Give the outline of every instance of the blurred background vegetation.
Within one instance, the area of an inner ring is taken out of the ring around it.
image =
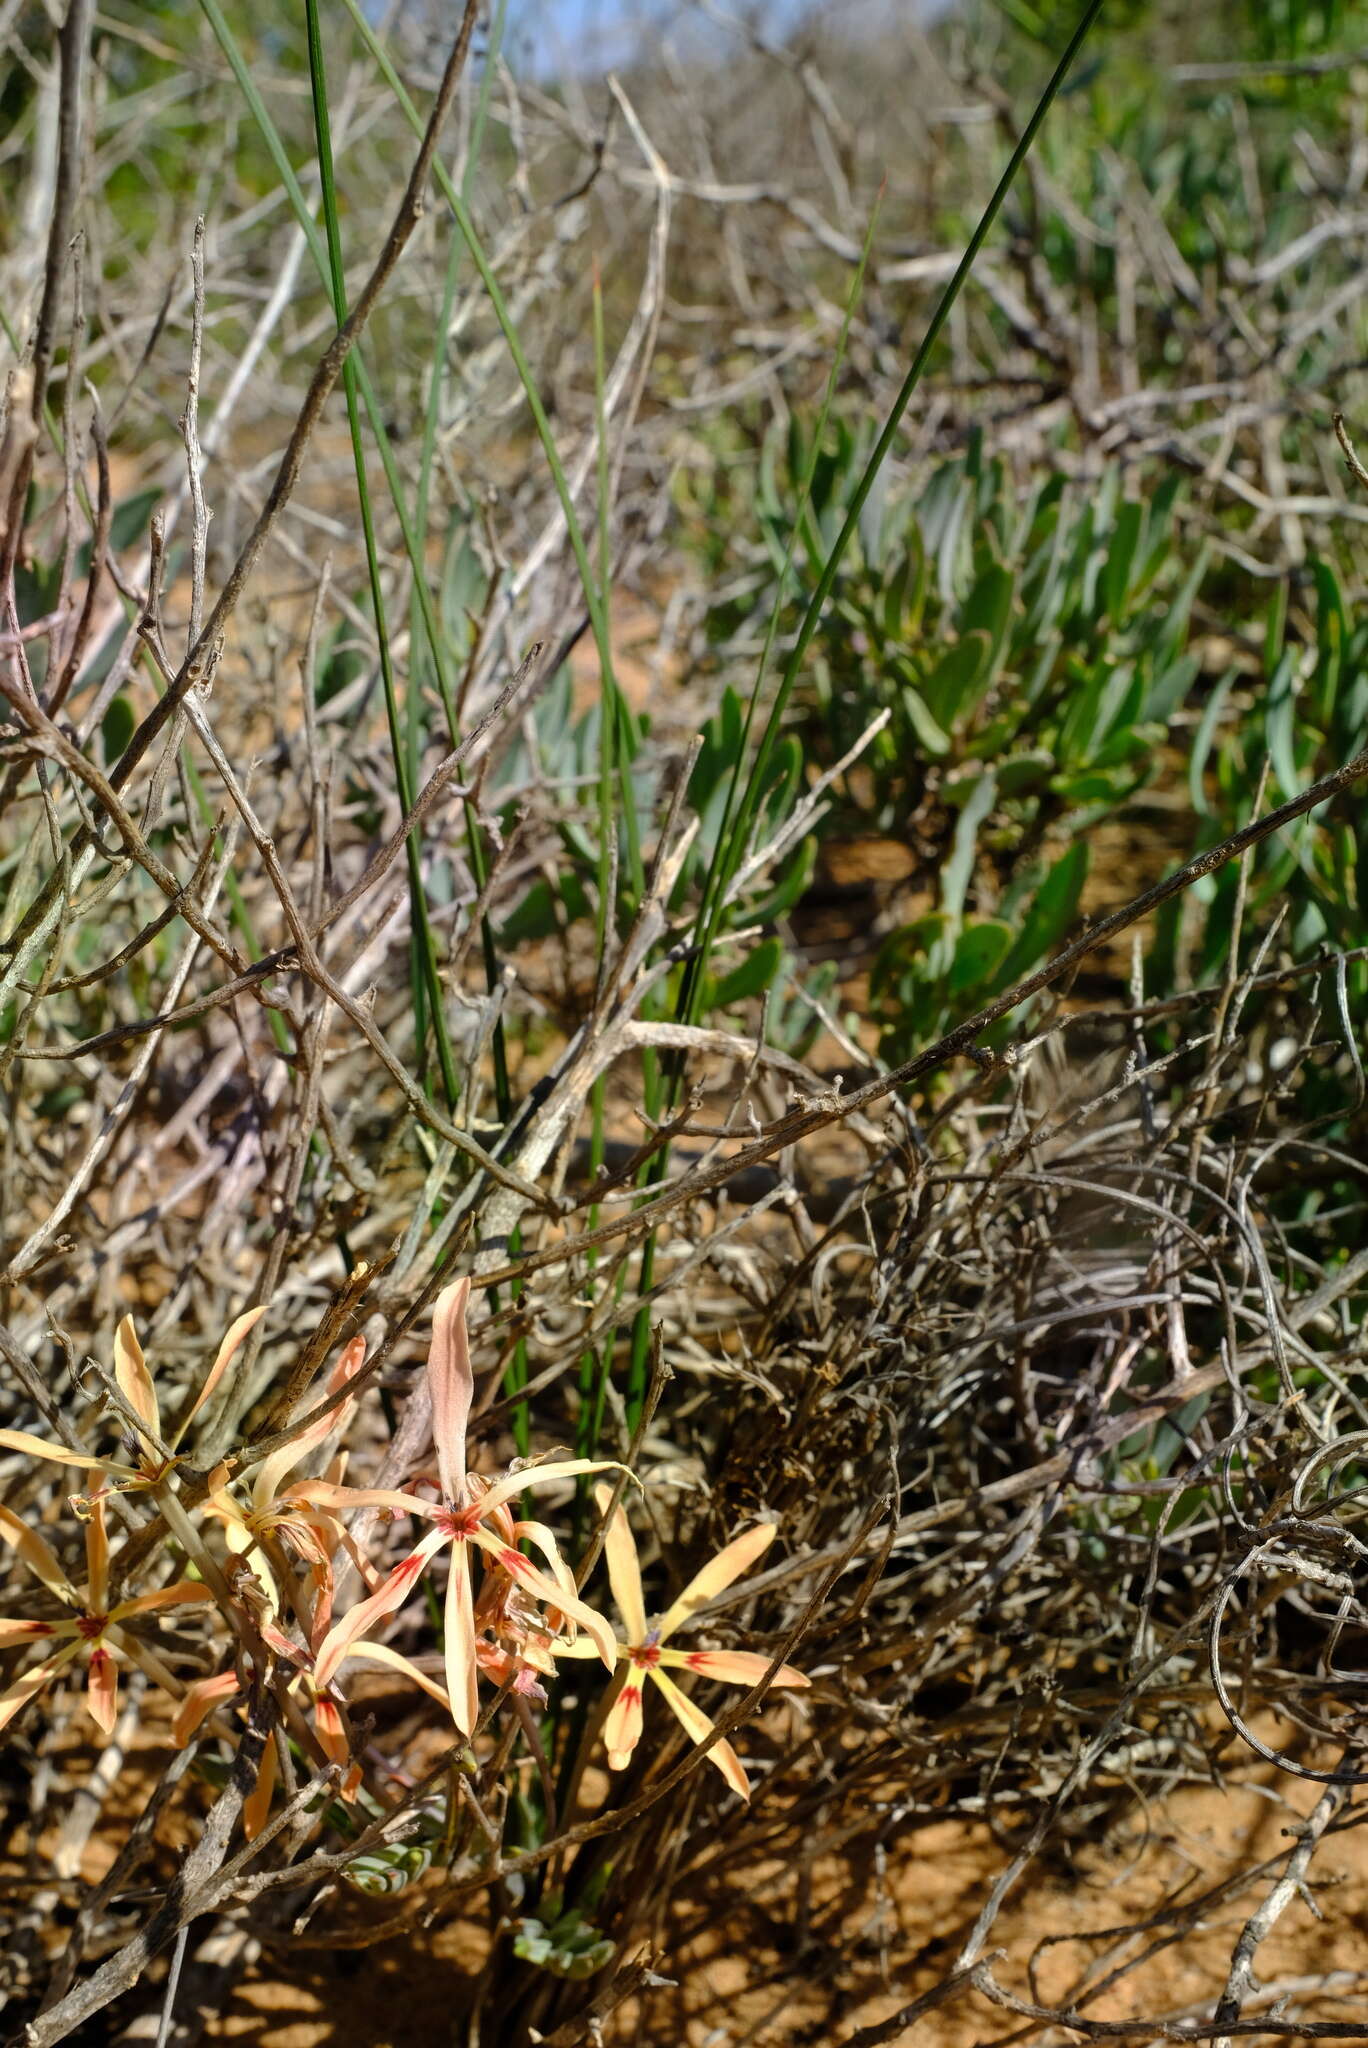
[[[1292,1382],[1326,1443],[1358,1426],[1365,1222],[1368,809],[1351,790],[1206,877],[977,1036],[975,1069],[939,1062],[871,1121],[830,1107],[1015,987],[1101,916],[1352,759],[1368,734],[1367,496],[1348,475],[1333,416],[1368,447],[1368,5],[1356,0],[1110,0],[1052,108],[863,502],[871,456],[915,351],[1080,12],[1074,0],[973,0],[941,10],[746,7],[696,0],[632,12],[494,4],[477,41],[428,209],[311,444],[302,481],[232,621],[211,713],[300,899],[320,908],[363,876],[431,774],[541,646],[537,681],[394,869],[375,920],[338,928],[346,1018],[291,966],[284,898],[196,731],[139,794],[148,845],[180,876],[215,874],[224,945],[208,959],[150,871],[100,856],[50,955],[15,965],[86,813],[8,723],[0,734],[1,1308],[23,1344],[57,1355],[46,1319],[95,1335],[132,1303],[186,1370],[247,1292],[280,1290],[298,1327],[313,1327],[348,1270],[395,1261],[373,1305],[391,1331],[464,1224],[501,1278],[480,1331],[492,1430],[642,1456],[671,1496],[678,1545],[716,1543],[738,1515],[773,1510],[796,1557],[837,1558],[865,1510],[850,1477],[898,1497],[868,1591],[832,1615],[813,1745],[772,1743],[769,1805],[715,1844],[715,1808],[670,1808],[670,1857],[641,1823],[546,1922],[704,1955],[756,1870],[805,1842],[834,1755],[849,1766],[830,1824],[860,1898],[883,1851],[952,1814],[1031,1860],[1037,1816],[1078,1844],[1152,1788],[1209,1781],[1231,1765],[1199,1641],[1223,1573],[1242,1572],[1294,1484]],[[270,0],[104,0],[91,20],[78,230],[14,584],[28,674],[95,765],[112,773],[197,632],[196,539],[213,601],[265,499],[310,375],[382,245],[455,20],[444,3],[326,8],[330,157],[301,9]],[[57,9],[0,0],[0,353],[18,364],[44,289],[62,95]],[[816,1103],[832,1121],[631,1241],[506,1275],[559,1242],[545,1216],[503,1207],[448,1134],[474,1133],[595,1228]],[[1311,1682],[1335,1602],[1317,1582],[1246,1613],[1250,1713]],[[806,1891],[764,1930],[753,2030],[813,1931]],[[190,252],[204,220],[199,426],[208,530],[194,516],[182,426],[197,311]],[[523,1939],[499,2012],[525,2030],[565,2018]],[[259,1422],[281,1359],[252,1351],[239,1421]],[[878,1974],[860,1945],[810,2041]],[[678,1381],[651,1420],[653,1327],[664,1327]],[[510,1840],[534,1845],[548,1815],[533,1791],[511,1808]],[[592,1077],[549,1136],[537,1120],[580,1068]],[[1357,1737],[1348,1710],[1316,1725],[1317,1757]],[[1191,1397],[1162,1290],[1187,1303]],[[1071,1805],[1077,1729],[1101,1746]],[[573,1709],[545,1738],[558,1769],[575,1728]]]

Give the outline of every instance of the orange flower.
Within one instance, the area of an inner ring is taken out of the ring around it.
[[[108,1607],[108,1550],[104,1499],[94,1498],[86,1524],[87,1584],[83,1594],[71,1586],[49,1545],[12,1512],[0,1507],[0,1534],[41,1582],[74,1612],[69,1621],[0,1620],[0,1648],[36,1642],[59,1642],[62,1647],[22,1675],[0,1695],[0,1728],[88,1647],[89,1652],[88,1703],[90,1714],[106,1735],[113,1729],[117,1708],[117,1652],[128,1656],[170,1693],[179,1696],[181,1685],[148,1646],[124,1632],[119,1624],[132,1616],[170,1606],[206,1602],[212,1597],[204,1585],[181,1581]]]

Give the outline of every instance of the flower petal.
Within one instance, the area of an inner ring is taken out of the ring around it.
[[[185,1748],[203,1723],[220,1703],[235,1696],[241,1689],[237,1673],[231,1670],[191,1683],[178,1704],[172,1723],[172,1741],[177,1750]]]
[[[44,1688],[64,1666],[72,1661],[81,1647],[81,1642],[78,1638],[66,1644],[53,1656],[20,1675],[0,1696],[0,1728],[6,1726],[36,1694]]]
[[[387,1645],[363,1640],[344,1652],[344,1662],[380,1665],[398,1672],[404,1677],[420,1687],[450,1712],[451,1704],[447,1691],[403,1655]]]
[[[314,1712],[314,1727],[318,1740],[328,1760],[344,1768],[351,1762],[350,1746],[338,1707],[332,1699],[321,1696],[316,1701]]]
[[[664,1673],[658,1666],[651,1670],[651,1676],[679,1721],[695,1743],[702,1743],[713,1731],[714,1724]],[[730,1787],[744,1799],[749,1800],[750,1790],[749,1781],[734,1748],[723,1738],[714,1744],[707,1752],[708,1759],[719,1769]]]
[[[254,1478],[252,1492],[254,1512],[261,1513],[275,1500],[284,1479],[309,1454],[345,1423],[352,1405],[352,1401],[345,1401],[322,1415],[291,1442],[267,1458]],[[364,1336],[358,1335],[345,1346],[327,1382],[326,1393],[332,1396],[358,1372],[365,1359],[366,1343]]]
[[[76,1636],[78,1632],[76,1622],[59,1622],[13,1618],[0,1619],[0,1650],[40,1640],[45,1641]]]
[[[268,1819],[278,1772],[278,1761],[275,1740],[272,1736],[267,1741],[261,1754],[256,1783],[244,1802],[242,1816],[244,1837],[250,1842],[261,1832]]]
[[[444,1615],[444,1647],[447,1687],[453,1720],[460,1734],[468,1738],[473,1734],[478,1716],[477,1667],[468,1545],[460,1543],[452,1546]]]
[[[619,1770],[627,1768],[642,1732],[644,1716],[642,1688],[644,1675],[632,1665],[604,1724],[604,1741],[610,1768]]]
[[[659,1637],[662,1641],[693,1613],[706,1605],[720,1592],[749,1570],[769,1546],[778,1530],[776,1523],[760,1523],[745,1531],[730,1542],[691,1580],[665,1614],[659,1626]]]
[[[117,1715],[117,1665],[110,1651],[100,1642],[96,1642],[91,1650],[87,1690],[87,1702],[90,1714],[106,1737],[112,1732]]]
[[[430,1559],[448,1538],[439,1530],[428,1533],[414,1551],[387,1576],[373,1595],[355,1605],[327,1634],[320,1645],[315,1666],[315,1681],[321,1690],[329,1684],[348,1647],[380,1620],[400,1607],[408,1598]]]
[[[687,1651],[664,1649],[661,1653],[661,1661],[672,1666],[686,1668],[720,1681],[755,1686],[770,1669],[771,1659],[756,1653],[720,1651]],[[794,1667],[781,1663],[771,1681],[773,1688],[807,1688],[811,1681]]]
[[[523,1553],[499,1542],[478,1529],[470,1539],[496,1559],[514,1581],[534,1594],[537,1599],[578,1622],[592,1639],[604,1664],[611,1670],[616,1660],[617,1646],[613,1633],[602,1616],[579,1599],[570,1595]]]
[[[114,1368],[116,1380],[130,1406],[143,1423],[151,1439],[160,1439],[161,1431],[159,1409],[153,1382],[130,1315],[125,1316],[117,1327],[114,1346]]]
[[[0,1429],[0,1448],[14,1449],[30,1456],[67,1466],[93,1467],[103,1471],[128,1472],[130,1468],[116,1462],[97,1459],[87,1452],[70,1450],[66,1447],[25,1431],[6,1429]]]
[[[640,1647],[646,1642],[647,1626],[638,1555],[627,1517],[620,1503],[612,1508],[605,1535],[605,1554],[610,1583],[624,1626],[624,1632],[627,1642]],[[612,1490],[604,1485],[594,1487],[594,1497],[601,1514],[606,1511],[612,1499]]]
[[[77,1604],[74,1590],[67,1579],[55,1554],[41,1536],[11,1510],[0,1507],[0,1537],[12,1547],[38,1579],[53,1592],[70,1604]]]
[[[107,1602],[109,1547],[106,1520],[106,1505],[103,1497],[96,1497],[92,1501],[86,1528],[87,1602],[96,1613],[103,1613]]]
[[[232,1359],[249,1332],[266,1312],[267,1305],[263,1303],[236,1318],[230,1326],[221,1343],[212,1366],[194,1402],[180,1423],[173,1441],[173,1448],[180,1443],[194,1417],[212,1396]]]
[[[480,1497],[480,1509],[482,1516],[529,1488],[597,1471],[625,1469],[615,1460],[566,1459],[528,1465],[506,1474],[488,1487]]]
[[[431,1518],[437,1510],[435,1503],[412,1494],[388,1489],[346,1487],[321,1480],[307,1481],[295,1483],[289,1490],[290,1498],[327,1511],[344,1511],[360,1507],[391,1508],[424,1518]]]
[[[442,1290],[434,1306],[432,1339],[427,1364],[427,1377],[432,1406],[432,1428],[444,1498],[453,1505],[465,1500],[466,1432],[473,1392],[473,1379],[465,1314],[470,1290],[470,1277],[463,1277]]]
[[[589,1661],[600,1657],[599,1647],[585,1635],[572,1641],[561,1638],[553,1639],[549,1647],[553,1657]],[[618,1661],[630,1655],[628,1646],[615,1644],[616,1657]]]
[[[203,1582],[184,1580],[132,1597],[111,1610],[110,1619],[121,1620],[132,1614],[147,1612],[169,1606],[185,1604],[209,1604],[215,1597]]]

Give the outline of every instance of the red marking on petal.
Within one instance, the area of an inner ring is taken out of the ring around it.
[[[109,1615],[96,1615],[84,1614],[78,1618],[75,1624],[78,1633],[84,1640],[97,1641],[101,1637],[108,1623]]]

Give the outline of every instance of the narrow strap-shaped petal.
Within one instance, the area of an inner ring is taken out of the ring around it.
[[[87,1452],[70,1450],[66,1447],[25,1431],[0,1428],[0,1448],[14,1449],[30,1456],[65,1466],[91,1468],[120,1476],[138,1476],[131,1467],[122,1462],[97,1458]]]
[[[455,1505],[465,1498],[466,1433],[473,1392],[473,1380],[466,1320],[470,1281],[466,1276],[445,1287],[434,1304],[433,1329],[426,1373],[432,1406],[432,1429],[444,1498]]]
[[[86,1527],[87,1599],[90,1608],[96,1613],[103,1613],[107,1601],[109,1550],[105,1499],[97,1497],[92,1502]]]
[[[506,1474],[487,1488],[480,1498],[479,1505],[482,1516],[528,1489],[593,1472],[624,1469],[616,1460],[567,1459],[526,1466]]]
[[[344,1768],[351,1762],[350,1747],[339,1710],[333,1700],[321,1695],[316,1702],[314,1712],[314,1728],[319,1742],[329,1760]]]
[[[406,1601],[429,1561],[449,1538],[438,1529],[425,1536],[415,1550],[384,1579],[375,1594],[353,1606],[344,1617],[333,1626],[321,1643],[315,1667],[315,1681],[321,1689],[330,1683],[348,1647],[380,1620],[392,1613]]]
[[[55,1677],[59,1671],[73,1660],[82,1645],[78,1638],[66,1644],[54,1655],[20,1675],[0,1696],[0,1728],[4,1727],[21,1711],[23,1707]]]
[[[477,1667],[468,1545],[459,1543],[452,1546],[444,1612],[444,1650],[447,1687],[453,1720],[460,1734],[468,1738],[473,1734],[478,1714]]]
[[[426,1674],[407,1658],[387,1645],[363,1640],[355,1644],[344,1653],[344,1662],[378,1665],[395,1671],[430,1695],[445,1709],[451,1711],[451,1702],[448,1693],[437,1681]]]
[[[554,1659],[569,1659],[591,1661],[600,1657],[599,1647],[588,1636],[580,1636],[572,1641],[561,1638],[553,1639],[549,1647]],[[630,1654],[627,1645],[615,1644],[616,1657],[619,1662]]]
[[[172,1722],[172,1738],[174,1747],[184,1749],[211,1713],[223,1702],[237,1695],[241,1688],[236,1672],[231,1670],[191,1683],[179,1703]]]
[[[14,1549],[26,1565],[43,1584],[69,1604],[77,1604],[77,1597],[56,1556],[44,1539],[17,1515],[7,1508],[0,1507],[0,1537]]]
[[[112,1732],[117,1715],[118,1671],[116,1659],[102,1641],[97,1641],[91,1649],[87,1687],[87,1705],[92,1718],[107,1737]]]
[[[153,1439],[160,1439],[161,1432],[159,1408],[152,1378],[130,1315],[125,1316],[117,1327],[114,1346],[114,1367],[116,1381],[135,1414],[140,1418]]]
[[[695,1743],[702,1743],[713,1731],[714,1724],[665,1674],[658,1666],[651,1670],[651,1676],[677,1718]],[[721,1772],[729,1786],[743,1799],[750,1800],[749,1781],[739,1758],[729,1742],[722,1738],[705,1753]]]
[[[268,1818],[278,1772],[278,1761],[275,1740],[272,1736],[267,1741],[260,1757],[256,1783],[244,1802],[242,1816],[244,1837],[249,1841],[254,1840],[265,1825]]]
[[[760,1523],[748,1529],[728,1543],[713,1559],[698,1572],[667,1611],[659,1626],[659,1638],[663,1640],[694,1612],[705,1606],[719,1593],[750,1569],[769,1546],[777,1532],[777,1523]]]
[[[604,1724],[604,1741],[610,1768],[620,1771],[628,1766],[643,1729],[644,1713],[642,1689],[644,1674],[634,1666],[629,1666],[621,1688]]]
[[[512,1528],[514,1542],[529,1541],[541,1552],[550,1575],[571,1601],[579,1596],[574,1576],[560,1551],[554,1535],[546,1524],[535,1521],[518,1521]]]
[[[626,1640],[633,1645],[644,1645],[647,1632],[646,1614],[637,1551],[627,1518],[620,1503],[612,1508],[605,1533],[605,1554],[610,1583],[623,1623]],[[607,1510],[612,1499],[612,1489],[599,1484],[594,1489],[594,1498],[601,1514]]]
[[[393,1508],[419,1517],[430,1518],[439,1510],[434,1502],[406,1492],[377,1488],[353,1488],[321,1480],[313,1481],[307,1480],[295,1483],[289,1490],[290,1498],[329,1511],[344,1511],[361,1507]]]
[[[122,1620],[132,1615],[175,1605],[210,1604],[214,1596],[202,1582],[186,1580],[172,1583],[164,1587],[131,1597],[111,1610],[110,1619]]]
[[[58,1622],[18,1618],[0,1618],[0,1650],[28,1643],[76,1637],[79,1625],[75,1622]]]
[[[172,1449],[179,1445],[194,1418],[211,1398],[238,1349],[251,1330],[266,1312],[266,1304],[261,1304],[236,1318],[223,1338],[213,1363],[195,1400],[183,1418],[172,1441]]]
[[[275,1499],[285,1478],[308,1455],[345,1423],[354,1402],[346,1400],[321,1416],[294,1440],[267,1458],[254,1478],[252,1492],[254,1508],[260,1513]],[[358,1372],[365,1359],[366,1339],[359,1334],[345,1346],[326,1386],[327,1394],[334,1394]]]
[[[496,1559],[515,1581],[545,1604],[549,1604],[581,1625],[593,1641],[604,1664],[611,1670],[616,1660],[617,1646],[613,1633],[602,1616],[578,1598],[573,1598],[523,1553],[500,1543],[496,1539],[482,1531],[476,1531],[471,1540]]]
[[[769,1671],[771,1660],[761,1654],[725,1651],[686,1651],[675,1649],[663,1649],[660,1654],[662,1663],[695,1671],[702,1675],[724,1682],[754,1686]],[[773,1688],[807,1688],[811,1681],[794,1667],[781,1663],[771,1681]]]

